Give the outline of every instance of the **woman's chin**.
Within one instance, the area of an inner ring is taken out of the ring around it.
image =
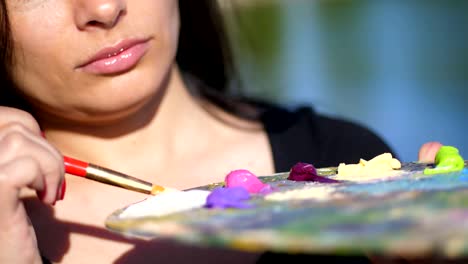
[[[71,110],[61,109],[55,109],[51,111],[40,111],[43,113],[38,116],[43,122],[56,127],[66,127],[69,129],[86,129],[86,127],[95,129],[97,125],[101,129],[102,129],[120,126],[140,126],[149,121],[153,116],[155,112],[154,107],[150,107],[148,103],[149,99],[114,102],[110,101],[100,104],[96,104],[80,106]]]

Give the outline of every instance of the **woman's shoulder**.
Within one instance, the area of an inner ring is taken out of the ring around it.
[[[357,163],[360,158],[368,159],[385,152],[389,152],[396,156],[394,152],[381,136],[368,127],[358,122],[341,117],[329,115],[317,112],[311,105],[299,105],[287,107],[283,105],[262,103],[261,106],[262,111],[261,120],[269,137],[277,171],[283,171],[288,169],[296,162],[300,161],[312,163],[319,167],[337,166],[340,162],[351,163]]]

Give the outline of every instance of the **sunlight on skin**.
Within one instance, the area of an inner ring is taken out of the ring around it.
[[[433,163],[436,155],[439,150],[443,145],[439,142],[428,142],[424,144],[423,144],[420,149],[418,155],[418,160],[419,162],[428,163]]]

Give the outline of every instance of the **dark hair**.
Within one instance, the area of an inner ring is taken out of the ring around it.
[[[21,108],[27,108],[20,96],[18,96],[13,88],[12,89],[13,85],[10,76],[9,67],[12,63],[12,44],[10,28],[7,10],[6,7],[6,2],[2,0],[0,3],[0,48],[1,52],[0,53],[0,105],[7,106],[11,106]]]
[[[188,88],[194,93],[223,109],[242,118],[255,120],[259,117],[256,109],[253,109],[251,103],[255,103],[254,100],[247,98],[242,92],[241,80],[236,68],[230,43],[218,1],[214,0],[179,0],[179,4],[181,20],[181,24],[178,50],[176,59],[188,82]]]
[[[229,79],[233,77],[234,65],[232,59],[231,52],[224,27],[220,9],[215,0],[199,0],[195,1],[187,0],[179,0],[181,25],[178,50],[176,58],[179,66],[184,72],[197,77],[207,85],[217,90],[222,91],[226,89]]]
[[[178,48],[176,59],[179,67],[190,84],[188,85],[191,92],[236,115],[246,118],[250,118],[241,102],[228,94],[240,94],[240,85],[230,85],[234,83],[239,84],[240,80],[235,68],[227,34],[225,30],[220,8],[216,0],[179,0],[181,25]],[[1,85],[0,96],[0,105],[11,106],[27,110],[27,103],[19,96],[14,88],[8,69],[12,62],[12,43],[5,1],[1,1],[0,16],[0,50],[6,51],[0,54],[0,81]]]

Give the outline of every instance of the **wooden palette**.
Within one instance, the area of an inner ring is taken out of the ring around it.
[[[277,201],[268,200],[262,195],[256,195],[248,202],[255,206],[248,209],[220,209],[198,208],[159,217],[120,217],[124,208],[118,210],[108,217],[105,224],[107,228],[123,235],[148,239],[167,238],[186,243],[192,243],[200,246],[225,247],[250,251],[266,251],[296,253],[356,255],[364,252],[377,254],[421,257],[437,255],[450,258],[468,257],[468,169],[465,161],[465,168],[459,172],[427,176],[421,172],[430,164],[404,163],[402,167],[404,173],[398,177],[363,183],[353,182],[344,182],[331,184],[287,181],[288,172],[259,178],[269,184],[278,192],[285,192],[293,190],[306,190],[311,192],[325,188],[331,188],[329,195],[320,199],[312,199]],[[334,178],[336,168],[318,169],[320,175]],[[224,184],[216,183],[196,189],[212,190]]]

